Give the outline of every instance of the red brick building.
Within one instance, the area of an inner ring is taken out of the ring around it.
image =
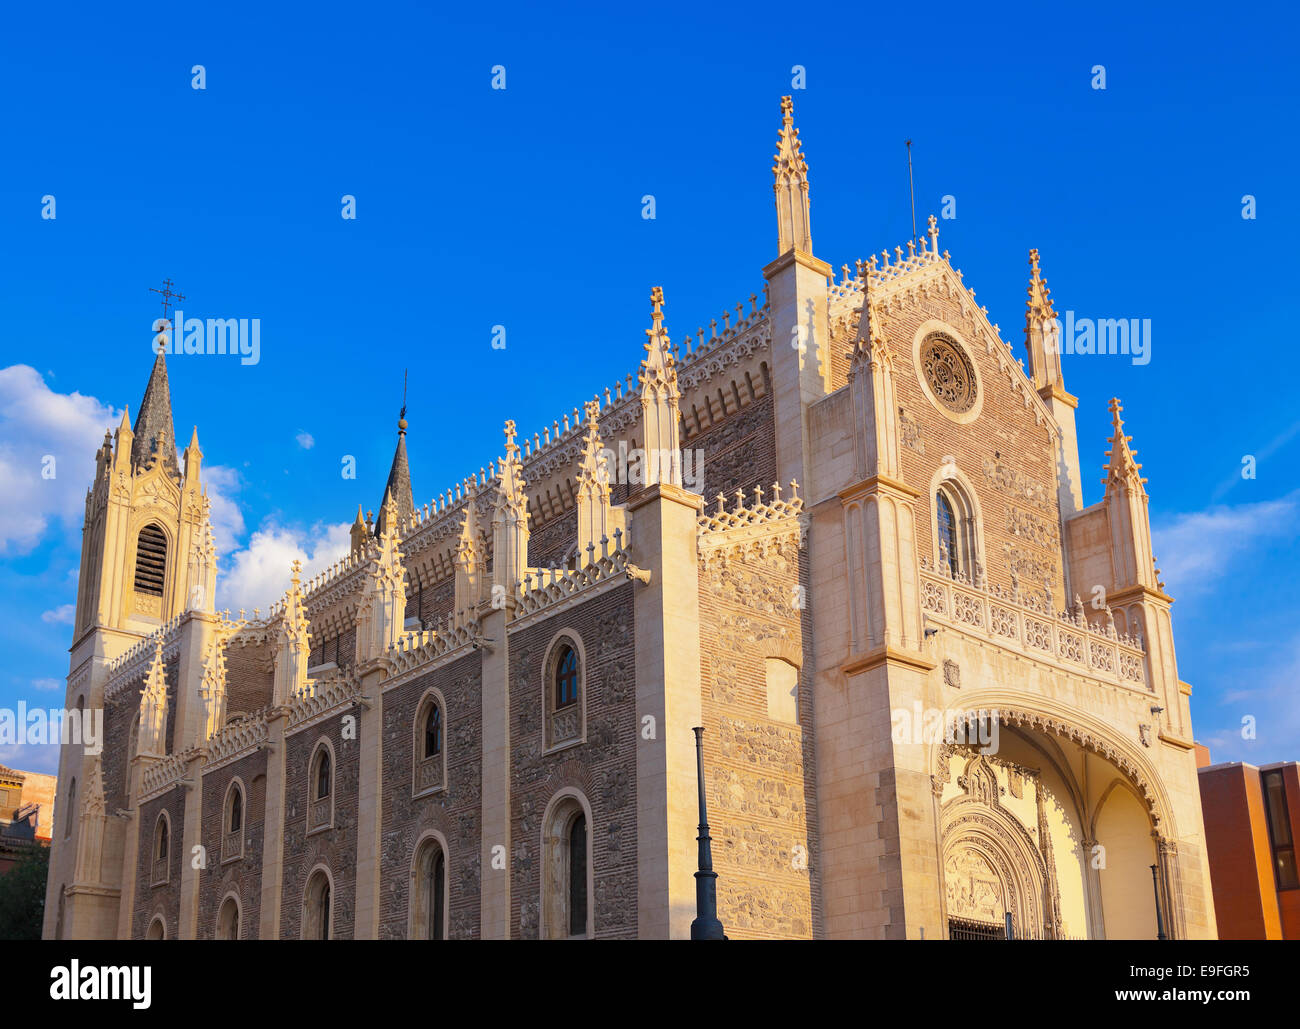
[[[1214,900],[1221,939],[1300,939],[1300,881],[1297,874],[1295,841],[1300,834],[1300,766],[1296,762],[1276,763],[1260,767],[1238,762],[1209,765],[1209,752],[1200,747],[1199,779]]]

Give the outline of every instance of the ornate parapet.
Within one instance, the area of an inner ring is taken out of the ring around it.
[[[639,571],[630,561],[630,545],[621,530],[615,529],[613,543],[607,538],[601,538],[598,557],[595,545],[591,545],[586,555],[586,563],[575,569],[561,568],[530,568],[524,578],[512,621],[516,623],[542,611],[552,612],[556,608],[585,595],[592,590],[610,583],[639,577]]]
[[[205,774],[254,752],[270,738],[266,709],[229,723],[207,741],[203,768]]]
[[[1145,674],[1145,654],[1142,639],[1094,629],[1082,614],[1053,614],[1017,593],[936,572],[924,556],[921,560],[921,605],[927,619],[944,623],[952,629],[1066,670],[1132,689],[1150,690]]]
[[[468,616],[445,629],[417,631],[403,634],[394,646],[387,651],[389,670],[389,682],[385,683],[386,690],[393,680],[438,661],[446,656],[469,646],[479,638],[479,626],[477,621]]]
[[[306,687],[290,697],[288,706],[289,714],[286,732],[291,733],[314,724],[354,706],[361,696],[361,686],[359,680],[347,673],[340,673],[327,678],[309,680]]]
[[[138,799],[139,803],[144,803],[171,790],[183,776],[188,765],[201,751],[194,749],[171,754],[153,762],[144,769],[141,780],[141,793]]]
[[[706,508],[698,520],[698,546],[701,557],[720,547],[744,546],[752,543],[761,547],[766,540],[796,536],[800,547],[805,546],[808,522],[803,512],[803,500],[798,494],[798,483],[791,481],[791,498],[782,500],[780,483],[773,483],[770,501],[764,501],[763,487],[755,487],[751,494],[752,502],[746,507],[744,490],[736,490],[735,504],[730,511],[726,509],[727,496],[719,494],[716,499],[716,507],[711,515]]]

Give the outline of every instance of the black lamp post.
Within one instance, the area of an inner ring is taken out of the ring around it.
[[[1165,933],[1163,927],[1157,873],[1157,864],[1150,865],[1153,881],[1153,888],[1155,896],[1155,904],[1158,934],[1158,940],[1167,940],[1168,938]]]
[[[699,868],[695,874],[697,916],[691,926],[691,940],[726,940],[724,928],[717,916],[716,893],[717,874],[713,871],[711,856],[711,840],[707,818],[702,752],[703,727],[695,727],[693,731],[696,739],[699,816],[698,855]]]

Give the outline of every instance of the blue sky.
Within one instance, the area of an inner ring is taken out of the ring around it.
[[[913,138],[918,219],[957,198],[939,241],[1021,354],[1027,249],[1037,246],[1058,307],[1083,317],[1152,319],[1152,358],[1066,356],[1066,386],[1081,399],[1078,422],[1086,504],[1099,500],[1111,395],[1120,395],[1148,482],[1157,553],[1173,596],[1180,675],[1192,684],[1196,731],[1218,760],[1272,761],[1299,757],[1300,599],[1294,586],[1300,567],[1300,408],[1286,372],[1296,265],[1294,15],[1285,8],[1139,11],[1136,5],[1021,5],[992,15],[968,5],[904,9],[750,4],[734,11],[673,4],[628,10],[500,4],[441,13],[422,5],[133,4],[124,9],[54,3],[10,10],[0,48],[0,133],[0,576],[0,707],[62,702],[85,490],[102,430],[139,405],[151,361],[152,286],[175,279],[189,316],[260,318],[261,361],[177,356],[169,367],[178,437],[197,424],[216,503],[227,590],[278,593],[294,553],[325,561],[360,503],[375,508],[392,453],[404,368],[410,368],[409,441],[416,499],[423,502],[498,454],[505,417],[530,434],[637,366],[652,284],[664,286],[666,325],[675,340],[757,291],[776,246],[770,171],[782,95],[792,93],[810,170],[815,251],[835,267],[901,243],[911,234],[904,139]],[[54,749],[0,750],[0,763],[52,770]],[[58,457],[56,479],[39,478],[43,454]],[[357,480],[340,476],[342,455],[357,457]],[[356,220],[341,218],[342,195],[356,197]],[[1257,739],[1240,738],[1245,715],[1258,720]],[[506,326],[506,349],[491,348],[493,325]],[[1256,479],[1241,478],[1243,456],[1257,457]],[[506,68],[506,90],[491,89],[494,65]],[[206,90],[192,89],[192,66],[204,65]],[[656,219],[641,218],[644,195],[656,197]],[[1245,194],[1256,197],[1257,218],[1241,218]],[[55,196],[56,219],[41,218],[43,196]],[[1091,88],[1096,64],[1106,67],[1106,90]],[[792,89],[793,66],[804,66],[806,89]]]

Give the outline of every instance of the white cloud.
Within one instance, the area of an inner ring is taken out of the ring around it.
[[[84,517],[85,491],[93,479],[95,454],[107,429],[116,427],[122,412],[80,393],[62,394],[51,391],[37,371],[26,365],[13,365],[0,370],[0,482],[5,483],[0,495],[0,553],[26,554],[38,544],[53,522],[70,531],[78,530]]]
[[[60,689],[64,684],[62,681],[50,678],[41,678],[32,680],[32,687],[39,691],[51,691]]]
[[[314,437],[309,433],[301,429],[295,438],[299,445],[305,450],[309,450],[314,446],[315,442]]]
[[[1295,684],[1300,675],[1300,634],[1280,644],[1276,651],[1279,661],[1269,669],[1248,672],[1254,687],[1247,690],[1226,690],[1218,699],[1220,708],[1227,709],[1223,715],[1205,713],[1199,716],[1216,721],[1224,718],[1232,728],[1209,733],[1202,740],[1210,749],[1214,762],[1242,761],[1258,764],[1294,758],[1294,740],[1300,735],[1300,705],[1295,704]],[[1248,717],[1253,720],[1254,739],[1243,739],[1241,721]],[[1193,708],[1193,719],[1198,718],[1198,708]]]
[[[201,471],[201,479],[210,502],[210,515],[216,548],[219,555],[225,555],[232,552],[245,531],[244,519],[235,497],[243,486],[243,480],[238,470],[218,465],[204,466]]]
[[[75,616],[75,604],[64,604],[54,609],[43,612],[41,616],[43,622],[54,624],[73,624]]]
[[[1227,572],[1232,559],[1270,537],[1289,537],[1293,535],[1296,512],[1300,510],[1300,489],[1280,499],[1233,506],[1214,506],[1203,511],[1179,515],[1171,523],[1153,530],[1153,546],[1163,578],[1173,596],[1184,596],[1206,591]]]
[[[292,562],[296,559],[302,562],[304,579],[324,569],[347,554],[350,548],[350,525],[346,523],[329,525],[318,523],[309,529],[286,527],[269,520],[251,535],[247,546],[231,554],[219,567],[217,598],[217,609],[245,609],[251,618],[254,607],[265,611],[282,597],[290,582]]]

